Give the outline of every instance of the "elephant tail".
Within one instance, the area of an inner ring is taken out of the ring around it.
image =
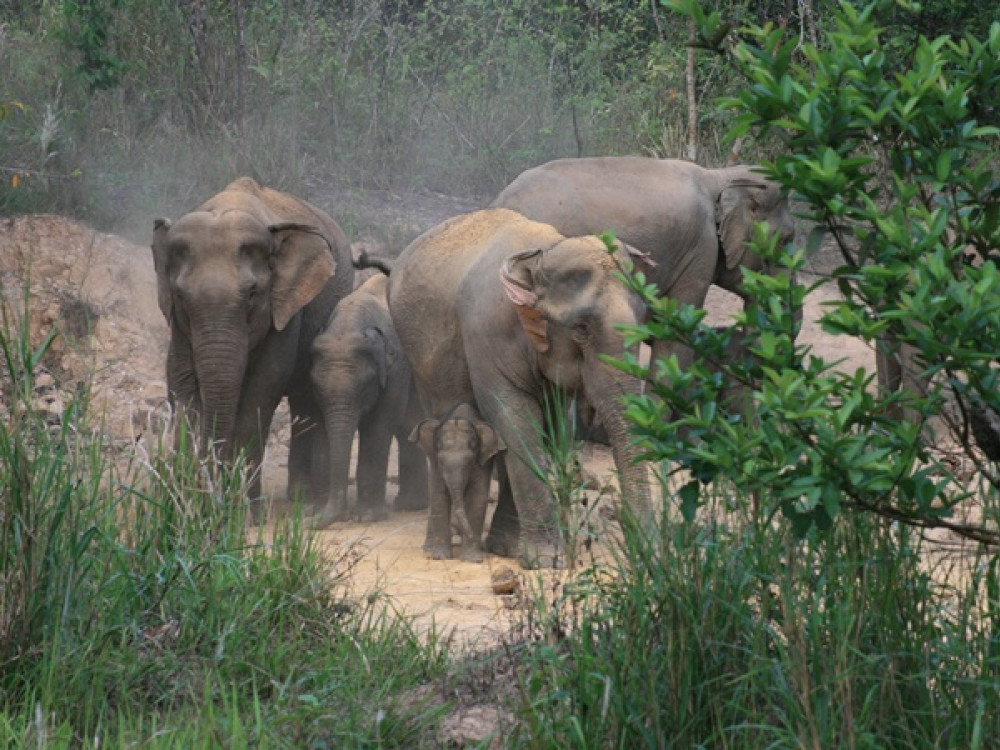
[[[389,260],[370,256],[366,250],[362,250],[357,259],[353,260],[354,269],[362,270],[370,268],[377,269],[387,276],[391,275],[392,264]]]

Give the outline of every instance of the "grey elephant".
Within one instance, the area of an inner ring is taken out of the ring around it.
[[[663,295],[701,308],[712,283],[743,297],[742,270],[770,271],[765,261],[747,248],[754,223],[765,220],[783,244],[793,241],[794,225],[787,201],[777,185],[767,180],[750,166],[707,169],[688,161],[642,157],[597,157],[556,160],[524,171],[490,205],[512,209],[534,220],[551,224],[564,235],[575,236],[613,230],[618,239],[649,255],[656,265],[645,273]],[[653,359],[676,352],[683,366],[690,362],[691,351],[659,340],[653,344]]]
[[[495,458],[507,448],[491,425],[485,421],[472,403],[464,402],[456,405],[439,418],[427,418],[421,421],[410,435],[410,439],[421,447],[426,454],[430,463],[432,496],[441,496],[449,506],[452,522],[462,537],[461,559],[478,563],[484,559],[482,539]],[[438,557],[445,552],[451,557],[450,544],[447,551],[440,545],[433,545],[426,550],[431,557]]]
[[[339,303],[330,317],[327,327],[313,342],[312,379],[323,414],[330,447],[329,458],[330,484],[325,503],[311,523],[316,529],[350,517],[360,520],[380,520],[387,516],[386,495],[387,470],[391,443],[396,439],[399,461],[399,491],[394,506],[400,510],[419,510],[427,507],[427,461],[421,450],[410,442],[409,435],[421,416],[413,387],[409,364],[403,354],[390,317],[386,299],[387,277],[379,275],[369,279]],[[356,477],[357,505],[350,508],[347,491],[352,445],[355,432],[359,435],[358,458]]]
[[[555,511],[544,482],[526,461],[545,466],[539,426],[543,424],[543,403],[552,388],[584,398],[596,409],[607,428],[625,496],[640,518],[650,518],[647,468],[637,462],[638,449],[629,438],[622,397],[641,392],[641,382],[607,363],[602,355],[621,357],[626,351],[619,325],[636,325],[642,312],[640,302],[617,277],[617,264],[598,237],[566,238],[549,225],[534,222],[513,211],[494,209],[458,216],[429,230],[412,242],[397,259],[389,283],[389,309],[411,367],[425,414],[443,414],[456,402],[474,402],[508,448],[502,460],[509,478],[508,491],[501,492],[486,540],[487,551],[506,556],[517,554],[525,566],[559,565],[563,549]],[[450,515],[441,494],[432,494],[425,549],[433,558],[451,555]],[[628,248],[617,250],[619,260],[627,263]]]
[[[244,450],[252,468],[260,466],[274,411],[283,397],[287,396],[293,424],[289,456],[288,496],[327,487],[326,461],[328,454],[325,429],[309,378],[311,344],[339,300],[352,289],[354,273],[349,243],[340,228],[326,213],[302,200],[262,186],[249,177],[242,177],[178,220],[156,219],[152,247],[158,285],[158,303],[171,331],[166,370],[169,398],[196,421],[203,451],[213,445],[225,460]],[[259,472],[255,472],[250,497],[255,500],[260,494]]]

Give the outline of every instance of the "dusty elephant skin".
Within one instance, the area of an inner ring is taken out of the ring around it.
[[[410,439],[419,445],[427,455],[431,469],[431,495],[436,498],[435,507],[445,502],[449,507],[440,511],[449,513],[462,538],[461,559],[478,563],[483,560],[482,538],[495,457],[507,448],[491,426],[486,422],[472,403],[460,403],[439,418],[428,418],[421,421],[412,432]],[[451,557],[451,544],[444,545],[436,529],[428,537],[429,546],[424,548],[431,558]]]
[[[384,519],[387,515],[386,498],[387,471],[392,440],[396,439],[399,455],[399,492],[395,504],[396,510],[419,510],[427,507],[427,462],[421,450],[410,442],[409,437],[420,417],[416,396],[411,397],[412,377],[390,317],[386,299],[387,277],[375,275],[341,301],[335,309],[326,328],[313,343],[312,378],[325,420],[330,446],[329,462],[330,485],[327,503],[311,524],[318,529],[349,518],[367,521]],[[352,442],[356,431],[359,436],[357,479],[357,507],[350,508],[347,494]]]
[[[508,448],[504,463],[510,491],[501,493],[487,539],[487,551],[508,556],[518,554],[524,566],[558,565],[562,554],[562,543],[550,494],[526,461],[545,463],[538,427],[543,424],[543,399],[554,388],[585,399],[596,409],[607,429],[626,497],[643,517],[649,514],[647,467],[634,463],[638,453],[630,443],[623,411],[623,396],[640,392],[640,382],[602,361],[601,354],[622,357],[625,347],[617,324],[634,325],[642,311],[638,301],[615,276],[617,266],[598,237],[565,238],[551,227],[503,209],[476,212],[453,218],[421,235],[398,257],[389,284],[389,307],[400,341],[411,364],[425,414],[441,415],[458,402],[474,402]],[[426,548],[436,553],[450,548],[450,516],[432,496]]]
[[[217,446],[225,459],[244,449],[252,467],[260,465],[273,414],[281,399],[287,396],[294,426],[289,451],[288,497],[304,491],[313,499],[328,489],[326,432],[309,378],[310,348],[337,302],[352,289],[354,272],[349,243],[335,222],[316,207],[243,177],[173,223],[163,218],[155,221],[152,248],[157,278],[159,306],[172,331],[166,364],[169,399],[197,422],[201,447]],[[259,495],[259,479],[251,489],[253,499]]]
[[[748,165],[709,170],[687,161],[638,157],[596,157],[556,160],[525,171],[497,196],[492,205],[512,209],[534,220],[550,224],[567,237],[614,231],[618,239],[649,255],[656,265],[645,273],[664,296],[702,308],[710,285],[714,284],[743,297],[741,268],[768,272],[765,261],[746,247],[755,222],[766,221],[784,244],[793,241],[794,225],[787,201],[778,188]],[[660,341],[653,345],[653,361],[675,352],[685,367],[693,354],[684,347]]]

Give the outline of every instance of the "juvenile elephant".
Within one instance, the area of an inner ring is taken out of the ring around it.
[[[556,389],[585,398],[597,411],[607,428],[625,495],[642,518],[649,518],[649,492],[646,467],[636,463],[639,451],[630,441],[624,416],[623,396],[640,393],[640,382],[604,362],[601,355],[622,356],[626,348],[618,324],[636,325],[642,310],[639,301],[616,277],[616,264],[598,237],[566,238],[548,225],[532,221],[514,212],[500,209],[480,211],[453,218],[419,236],[398,257],[389,281],[389,307],[401,344],[411,364],[425,414],[444,414],[455,402],[474,402],[508,448],[505,463],[511,492],[502,492],[487,537],[486,550],[503,555],[518,553],[523,565],[557,565],[563,548],[554,508],[544,483],[525,461],[545,462],[538,426],[543,424],[543,405],[547,392]],[[445,558],[451,555],[450,514],[439,493],[431,497],[426,550],[432,557]],[[620,247],[620,259],[631,254]]]
[[[557,160],[526,170],[498,195],[491,206],[513,209],[531,219],[551,224],[564,235],[575,236],[613,230],[618,239],[649,255],[656,264],[645,273],[664,296],[702,308],[711,283],[744,297],[741,270],[769,271],[765,261],[747,248],[754,223],[766,221],[784,244],[793,240],[794,226],[787,199],[778,188],[748,165],[709,170],[688,161],[639,157],[600,157]],[[677,353],[682,366],[690,362],[691,352],[658,340],[653,347],[653,361],[666,354]]]
[[[429,418],[422,420],[412,432],[410,439],[419,445],[427,455],[431,469],[431,496],[442,498],[441,502],[448,504],[452,520],[462,538],[461,559],[477,562],[484,560],[482,538],[495,457],[507,448],[490,424],[484,420],[474,405],[466,402],[457,404],[439,419]],[[434,558],[447,551],[447,558],[451,556],[450,543],[448,549],[433,545],[426,551]]]
[[[312,379],[325,420],[330,447],[329,457],[330,487],[324,506],[312,521],[313,527],[323,527],[352,516],[361,520],[378,520],[386,517],[386,479],[391,441],[396,438],[399,460],[399,491],[395,503],[396,509],[417,510],[427,507],[427,462],[421,450],[410,442],[409,436],[420,417],[416,396],[411,399],[412,379],[409,365],[403,354],[390,317],[386,299],[387,277],[380,275],[369,279],[337,305],[326,328],[313,343]],[[356,431],[359,435],[358,462],[356,476],[357,508],[349,507],[347,492],[352,443]]]
[[[169,398],[197,422],[203,451],[214,445],[225,459],[244,449],[252,467],[260,466],[273,414],[281,399],[287,396],[293,423],[289,460],[288,494],[326,488],[327,437],[309,378],[310,347],[338,301],[352,289],[354,272],[349,243],[337,224],[326,213],[302,200],[261,186],[250,177],[242,177],[178,220],[156,219],[152,248],[158,283],[158,303],[171,331],[166,370]],[[260,496],[259,476],[251,486],[251,498]]]

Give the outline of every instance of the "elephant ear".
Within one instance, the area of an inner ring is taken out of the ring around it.
[[[548,335],[548,323],[542,312],[538,308],[538,295],[535,290],[536,280],[535,276],[541,256],[541,249],[534,249],[513,255],[502,264],[500,271],[501,281],[508,296],[514,305],[523,329],[537,352],[546,353],[550,346]]]
[[[172,320],[172,295],[170,289],[168,271],[167,267],[169,258],[167,246],[167,234],[171,226],[170,220],[165,218],[156,218],[154,222],[154,230],[153,241],[151,246],[157,280],[157,294],[159,307],[169,326]]]
[[[271,224],[269,229],[275,242],[273,258],[275,276],[271,292],[272,321],[276,330],[281,331],[293,316],[318,295],[335,272],[336,266],[330,241],[316,228],[309,225],[291,222]]]
[[[370,326],[364,330],[363,335],[366,340],[372,343],[371,351],[373,350],[378,380],[380,388],[384,391],[387,387],[388,369],[388,343],[382,330],[375,326]]]
[[[499,453],[506,451],[506,445],[490,424],[483,422],[476,423],[476,428],[479,439],[478,461],[481,467],[485,467],[491,459]]]
[[[716,200],[716,224],[721,245],[725,256],[727,270],[733,270],[741,263],[747,247],[747,241],[750,236],[752,228],[757,219],[759,207],[758,200],[759,191],[766,189],[767,185],[763,181],[748,179],[735,179],[724,187]]]
[[[429,458],[433,460],[435,455],[435,434],[439,424],[437,420],[430,418],[424,419],[414,428],[409,437],[410,442],[418,444]]]
[[[651,255],[634,247],[631,245],[615,238],[614,243],[615,254],[619,259],[627,261],[630,267],[626,266],[626,270],[634,270],[643,272],[648,276],[658,265]]]

